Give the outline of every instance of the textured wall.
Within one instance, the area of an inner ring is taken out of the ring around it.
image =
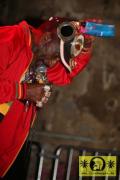
[[[18,1],[12,0],[4,0],[8,2],[9,2],[9,15],[11,14],[13,16],[9,16],[9,18],[12,21],[18,20],[27,16],[47,18],[54,15],[61,16],[73,16],[81,18],[86,17],[102,17],[110,19],[115,19],[113,18],[119,19],[120,13],[120,1],[118,0],[90,0],[92,1],[84,0],[73,0],[75,1],[69,0],[59,0],[61,1],[55,0],[16,0]],[[13,15],[14,13],[14,17]]]
[[[120,73],[119,75],[120,67],[120,56],[119,52],[120,48],[120,36],[112,39],[103,39],[97,38],[94,44],[93,54],[91,61],[85,70],[74,79],[73,83],[69,86],[61,88],[55,86],[53,95],[50,101],[39,114],[34,130],[39,133],[41,127],[41,123],[43,123],[44,129],[50,132],[65,133],[76,135],[78,136],[91,137],[95,138],[96,140],[86,145],[94,147],[103,147],[120,148],[120,146],[118,142],[118,138],[120,134]],[[61,1],[55,0],[19,0],[19,1],[10,0],[9,3],[9,7],[7,11],[5,11],[7,19],[3,18],[4,16],[1,17],[4,23],[13,23],[27,17],[41,18],[46,19],[52,16],[65,16],[83,18],[103,18],[106,22],[115,24],[117,27],[118,36],[120,27],[119,23],[120,15],[120,0],[90,0],[92,1],[84,0],[59,0]],[[39,139],[39,136],[36,136],[34,132],[32,137]],[[39,141],[44,141],[47,139],[43,138]],[[12,1],[13,1],[14,5],[12,7]],[[83,142],[79,143],[76,144],[83,144]]]

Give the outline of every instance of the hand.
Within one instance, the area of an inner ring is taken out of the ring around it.
[[[40,108],[43,106],[43,103],[47,103],[48,100],[51,94],[51,90],[50,92],[51,88],[49,85],[45,85],[44,88],[45,94],[43,98],[42,97],[41,101],[36,101],[36,106]]]
[[[36,103],[39,102],[43,101],[42,102],[42,103],[46,103],[48,99],[48,96],[49,98],[51,94],[50,89],[50,87],[46,85],[38,84],[28,84],[27,86],[26,99]]]

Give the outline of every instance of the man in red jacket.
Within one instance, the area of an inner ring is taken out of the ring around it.
[[[64,32],[64,19],[60,18],[51,18],[50,20],[42,24],[37,30],[30,26],[24,21],[17,25],[11,26],[0,27],[0,177],[3,177],[9,169],[15,160],[23,145],[28,135],[30,128],[34,121],[36,112],[36,105],[41,106],[46,103],[50,95],[50,88],[46,92],[46,87],[44,83],[40,84],[27,82],[26,75],[28,73],[30,77],[30,69],[37,66],[38,61],[46,66],[45,76],[47,77],[47,82],[57,85],[65,85],[69,84],[74,77],[85,67],[88,62],[90,58],[91,52],[91,45],[92,39],[90,36],[82,34],[76,24],[69,26],[68,34],[66,34],[66,29]]]

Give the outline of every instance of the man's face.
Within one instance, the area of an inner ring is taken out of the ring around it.
[[[39,49],[39,58],[42,59],[43,63],[44,61],[44,64],[50,67],[54,66],[59,60],[60,59],[59,46],[60,42],[59,44],[59,39],[56,33],[54,32],[46,32],[42,37],[40,40]]]
[[[49,67],[53,67],[59,60],[60,62],[60,40],[56,32],[57,31],[52,31],[54,32],[46,32],[42,37],[40,40],[39,49],[39,58],[42,59],[43,63],[47,66]],[[69,62],[69,64],[72,70],[75,66],[75,64],[73,60],[71,59]]]

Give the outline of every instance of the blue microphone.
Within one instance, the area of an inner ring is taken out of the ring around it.
[[[102,37],[114,37],[115,35],[115,26],[113,25],[103,24],[92,22],[86,22],[85,27],[85,32],[83,33],[88,34],[93,36]]]

